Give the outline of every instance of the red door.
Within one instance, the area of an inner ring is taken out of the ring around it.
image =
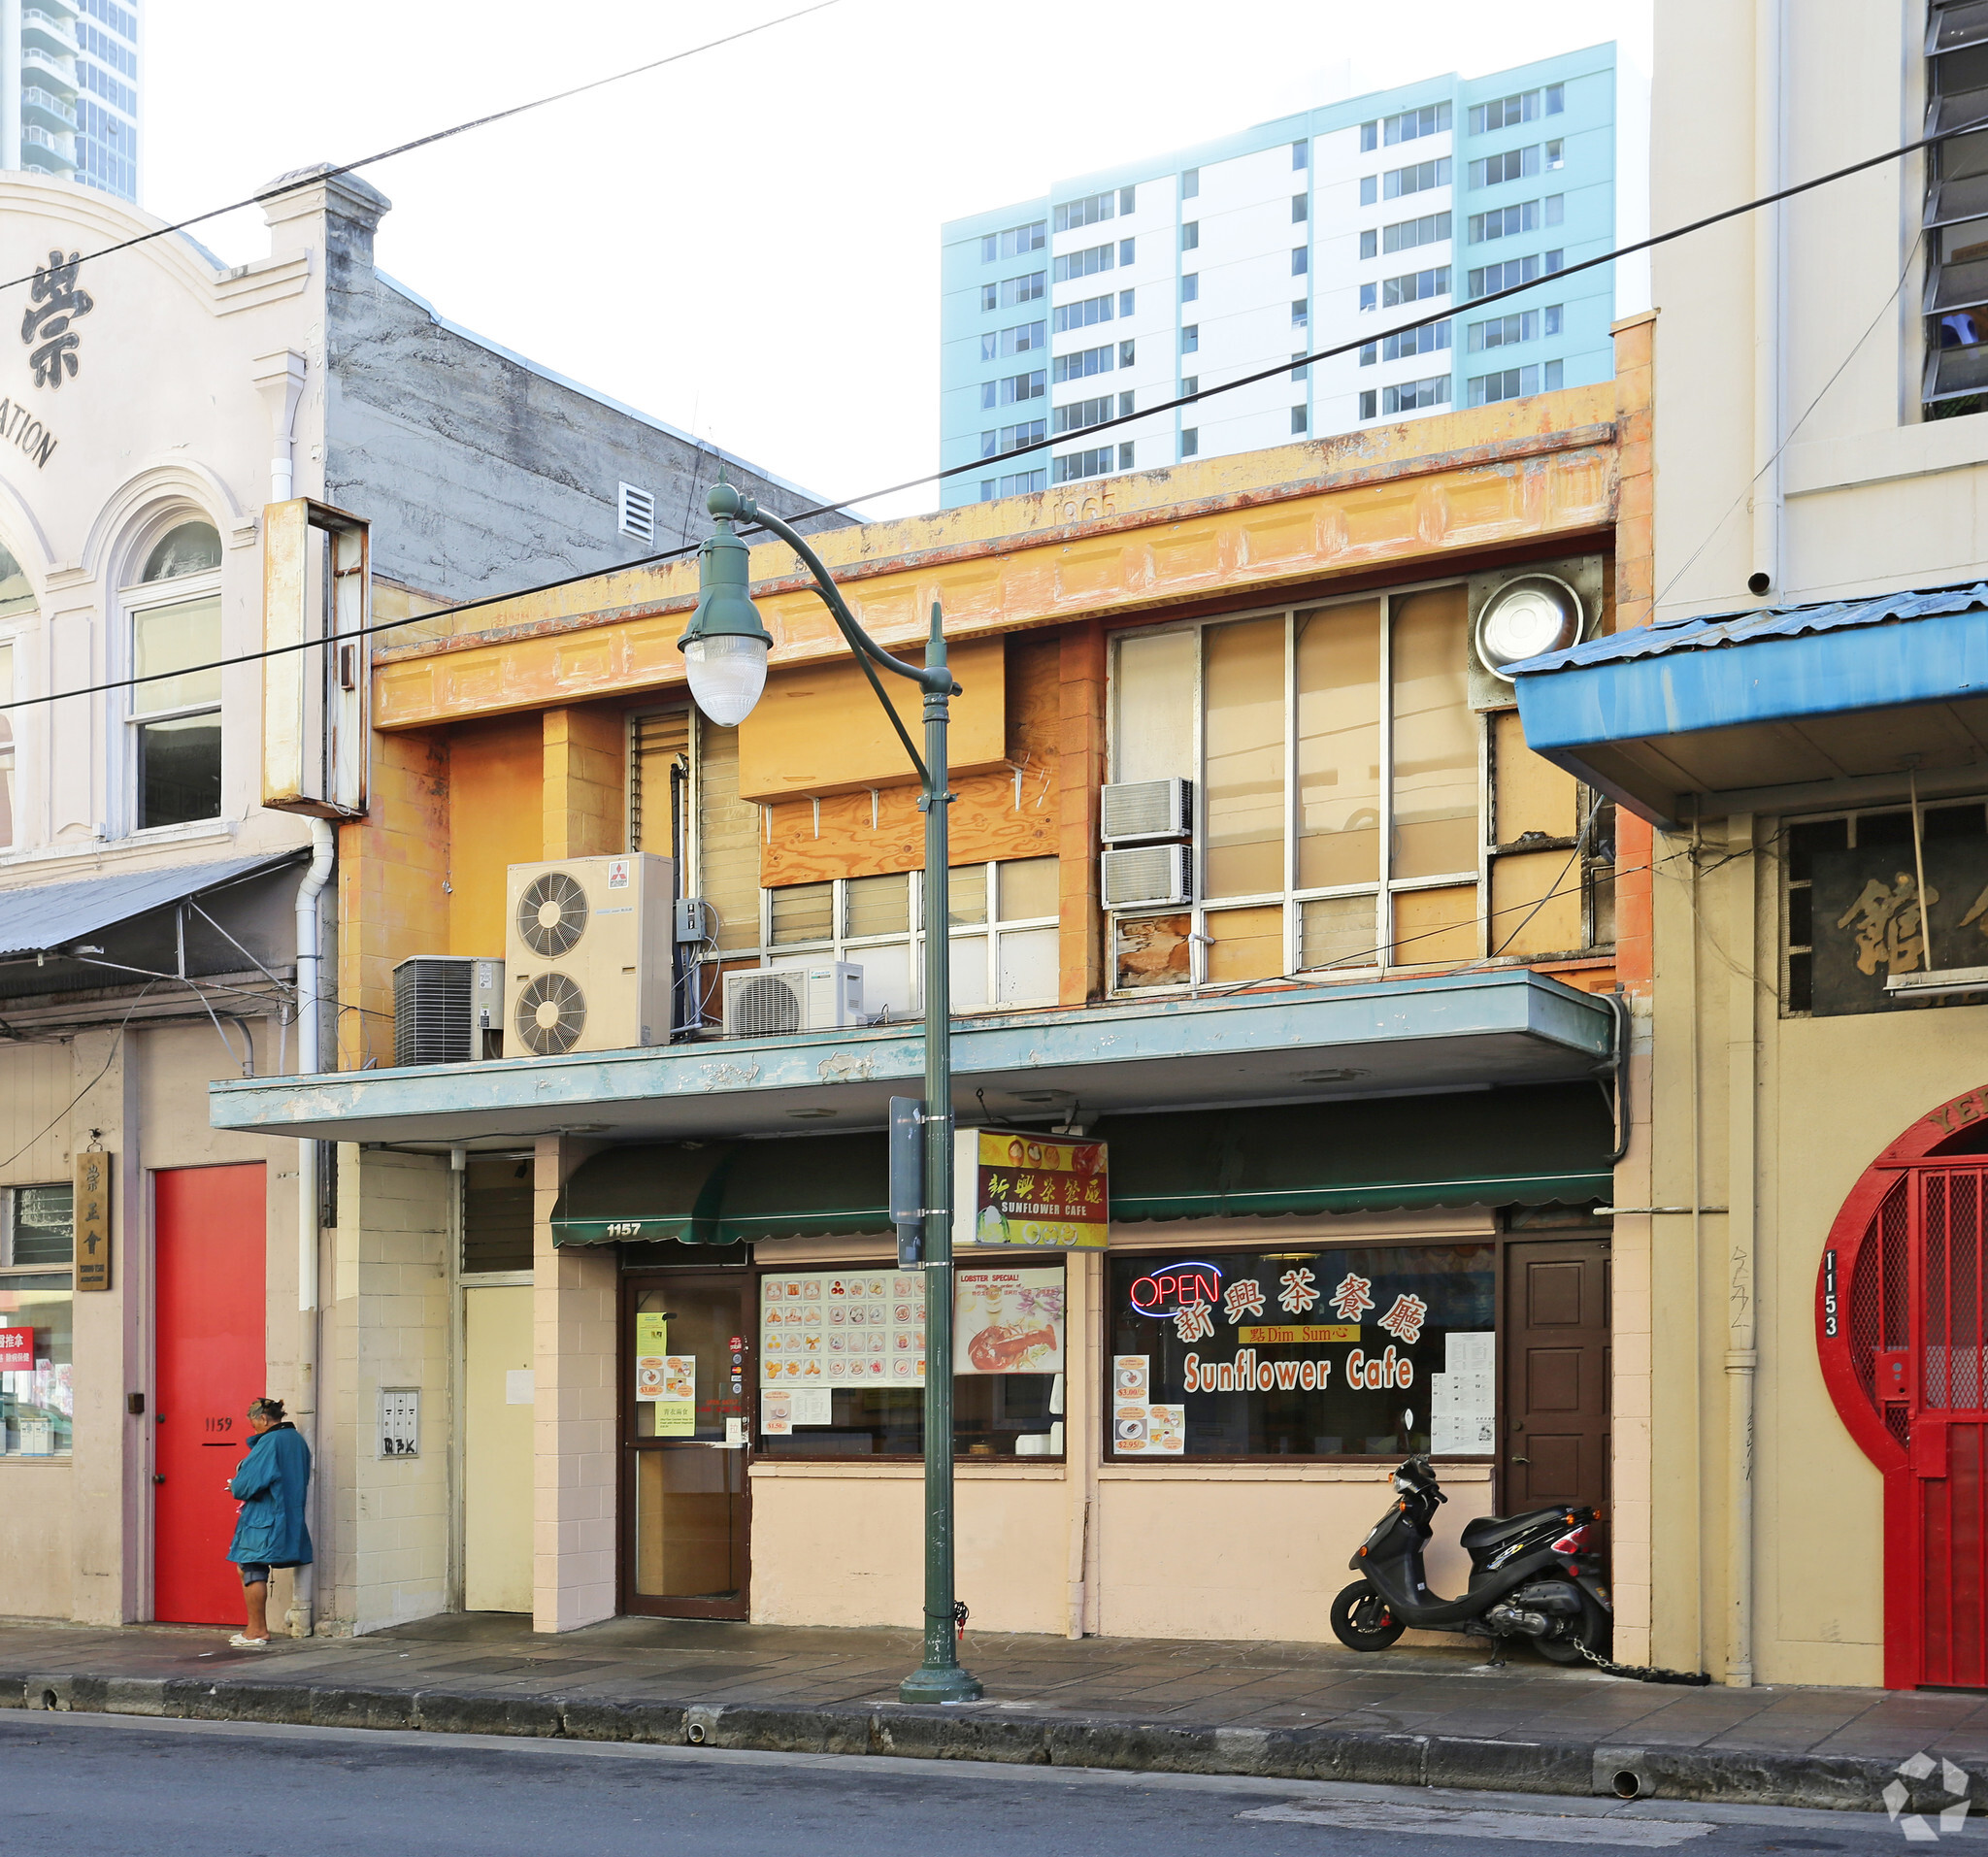
[[[265,1390],[265,1168],[253,1165],[158,1171],[154,1174],[155,1319],[154,1619],[166,1622],[239,1625],[244,1615],[240,1577],[223,1558],[236,1522],[237,1506],[224,1487],[248,1442],[247,1405]]]

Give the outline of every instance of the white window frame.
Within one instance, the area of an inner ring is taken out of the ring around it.
[[[207,714],[223,717],[225,690],[210,701],[152,711],[139,709],[140,689],[128,685],[122,693],[122,764],[117,787],[128,836],[149,838],[155,834],[185,834],[189,829],[210,824],[205,820],[148,826],[138,825],[140,812],[138,729],[159,722]],[[129,675],[136,675],[136,624],[139,614],[203,599],[222,599],[222,567],[121,588],[117,595],[119,653]],[[175,528],[190,522],[213,523],[204,512],[182,512],[152,529],[139,549],[140,560]],[[228,817],[226,791],[226,728],[223,720],[222,795],[215,821]],[[216,655],[225,656],[225,603],[217,622]]]
[[[1280,905],[1283,911],[1283,977],[1304,979],[1375,978],[1399,972],[1422,972],[1443,963],[1388,960],[1395,942],[1395,898],[1405,893],[1475,884],[1478,898],[1474,959],[1487,958],[1490,863],[1489,731],[1476,712],[1478,846],[1475,868],[1427,877],[1394,879],[1388,874],[1393,843],[1394,741],[1392,639],[1393,602],[1423,592],[1466,585],[1465,576],[1450,576],[1356,594],[1210,615],[1206,618],[1119,632],[1108,668],[1107,712],[1108,779],[1118,779],[1117,647],[1124,640],[1185,632],[1197,635],[1192,674],[1194,834],[1192,844],[1193,892],[1188,983],[1123,988],[1117,984],[1118,921],[1181,914],[1181,909],[1108,912],[1107,996],[1114,998],[1177,997],[1208,984],[1209,916],[1235,910]],[[1378,748],[1383,773],[1377,809],[1382,866],[1376,879],[1351,884],[1306,887],[1296,883],[1300,797],[1295,676],[1297,613],[1377,601],[1380,605]],[[1206,652],[1199,636],[1211,626],[1281,616],[1285,625],[1283,889],[1209,900],[1207,896]],[[1375,898],[1374,961],[1301,972],[1303,907],[1305,903],[1366,895]]]
[[[911,997],[907,1011],[915,1014],[923,1011],[923,871],[907,872],[907,928],[859,938],[845,933],[848,884],[851,879],[814,879],[831,883],[832,921],[836,932],[828,939],[774,945],[772,913],[776,890],[806,885],[761,887],[761,969],[830,960],[861,963],[867,951],[905,948]],[[1034,860],[976,860],[952,867],[955,871],[977,867],[984,872],[986,913],[981,921],[949,926],[948,941],[954,944],[984,937],[986,947],[985,1000],[979,1005],[954,1007],[957,1016],[977,1016],[1033,1010],[1059,1003],[1056,991],[1039,998],[1001,1000],[1001,943],[1010,934],[1060,928],[1060,914],[1008,919],[999,915],[999,871],[1003,863]],[[752,958],[741,950],[726,955],[731,964]],[[876,1017],[875,1006],[866,999],[866,1014]]]

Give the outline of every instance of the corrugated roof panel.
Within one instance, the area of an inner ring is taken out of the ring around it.
[[[1951,587],[1895,592],[1859,600],[1824,602],[1663,620],[1511,665],[1508,674],[1518,677],[1692,650],[1709,649],[1781,637],[1793,637],[1988,610],[1988,582],[1979,581]]]
[[[56,949],[140,914],[299,857],[304,847],[283,852],[192,865],[160,867],[69,882],[0,890],[0,956],[13,956]]]

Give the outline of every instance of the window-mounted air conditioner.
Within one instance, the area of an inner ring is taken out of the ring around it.
[[[1191,847],[1178,844],[1150,844],[1102,853],[1102,891],[1105,908],[1114,910],[1183,905],[1191,899]]]
[[[447,956],[414,956],[394,968],[394,1064],[399,1067],[466,1062],[499,1054],[504,1013],[504,962],[493,958]]]
[[[1180,778],[1104,785],[1101,794],[1101,837],[1108,845],[1188,836],[1192,828],[1192,783]]]
[[[722,1023],[726,1037],[755,1036],[848,1027],[863,1024],[863,969],[859,964],[832,962],[810,966],[739,971],[723,975]]]
[[[506,1055],[537,1057],[667,1044],[672,1030],[673,958],[673,863],[665,857],[636,854],[510,866],[507,879]]]

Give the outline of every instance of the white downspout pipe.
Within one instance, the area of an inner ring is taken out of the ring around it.
[[[315,1495],[321,1482],[319,1409],[320,1304],[317,1143],[304,1139],[298,1150],[298,1277],[301,1322],[299,1382],[306,1398],[297,1414],[314,1458],[313,1518],[322,1509]],[[321,1070],[320,1030],[322,1017],[320,899],[331,879],[336,859],[336,832],[331,820],[310,819],[313,857],[295,898],[298,1073],[314,1074]],[[315,1579],[311,1569],[296,1571],[290,1625],[294,1636],[309,1637],[314,1629]],[[321,1530],[313,1526],[314,1542],[320,1540]]]

